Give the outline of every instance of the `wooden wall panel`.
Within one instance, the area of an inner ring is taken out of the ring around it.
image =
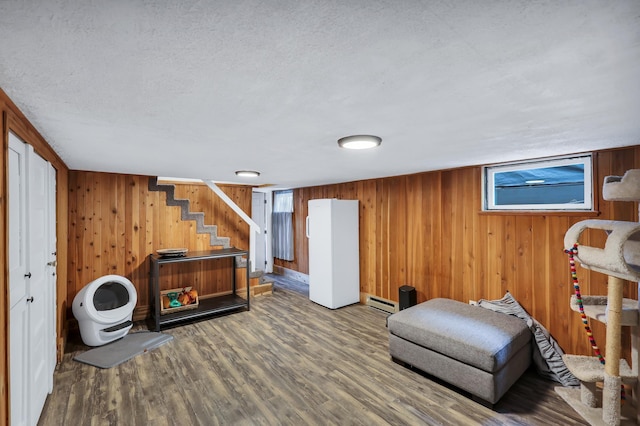
[[[231,281],[233,278],[233,272],[231,268],[233,265],[233,259],[229,258],[210,261],[190,262],[186,264],[175,264],[161,265],[160,270],[160,289],[164,290],[180,288],[191,286],[198,290],[199,295],[204,296],[226,292],[231,290]],[[238,288],[243,287],[245,282],[238,283]]]
[[[166,206],[166,196],[164,192],[148,191],[148,176],[114,174],[94,172],[71,171],[69,186],[69,238],[70,256],[66,298],[70,305],[77,292],[93,280],[107,274],[123,275],[132,281],[138,293],[137,318],[147,314],[149,302],[149,267],[148,256],[158,249],[183,247],[193,251],[211,250],[209,234],[196,234],[195,221],[182,221],[180,207]],[[249,249],[249,227],[204,184],[176,184],[175,198],[191,199],[191,211],[205,212],[205,223],[218,226],[218,236],[231,237],[231,245],[243,249]],[[171,265],[162,268],[161,289],[177,288],[192,285],[203,295],[230,290],[229,271],[224,268],[227,264],[223,261],[195,262],[179,266]],[[220,185],[221,189],[247,213],[251,213],[251,187]]]
[[[635,203],[609,202],[601,199],[601,188],[604,176],[619,175],[632,168],[640,168],[640,146],[597,152],[594,157],[595,201],[599,214],[562,213],[481,213],[481,166],[332,185],[294,189],[295,233],[303,235],[308,200],[320,198],[350,198],[360,200],[360,248],[361,292],[398,301],[398,287],[405,284],[416,287],[419,302],[436,297],[447,297],[462,301],[501,298],[507,290],[537,319],[551,332],[566,352],[589,355],[590,350],[579,315],[570,309],[569,302],[573,289],[563,242],[565,232],[572,223],[593,218],[638,221],[638,207]],[[583,294],[606,294],[607,276],[578,268]],[[306,238],[295,238],[295,260],[291,262],[276,260],[274,264],[308,274],[308,246]],[[600,348],[605,346],[605,326],[594,322],[592,327]],[[625,286],[625,297],[637,298],[637,286],[633,283]],[[604,244],[605,235],[588,235],[590,245]],[[625,336],[624,343],[628,357],[630,343]]]
[[[58,360],[62,356],[66,334],[66,302],[65,298],[67,274],[66,264],[67,258],[68,194],[68,169],[65,164],[19,109],[0,88],[0,102],[2,155],[0,159],[0,238],[3,253],[0,257],[0,268],[3,272],[0,276],[0,301],[0,364],[0,425],[9,423],[9,381],[8,372],[10,368],[8,356],[9,350],[9,314],[7,305],[8,301],[8,231],[9,226],[7,208],[8,204],[7,195],[7,171],[8,134],[10,130],[27,143],[32,146],[37,153],[53,165],[56,171],[57,187],[56,195],[57,209],[56,215],[57,219],[56,227],[57,243],[57,322],[56,326],[58,353]]]
[[[419,175],[408,176],[407,190],[409,197],[415,199],[414,203],[406,206],[406,229],[413,229],[415,232],[407,233],[406,250],[407,261],[406,282],[417,282],[426,274],[423,251],[423,247],[425,247],[427,235],[426,230],[426,223],[421,219],[424,215],[423,194],[423,181]]]

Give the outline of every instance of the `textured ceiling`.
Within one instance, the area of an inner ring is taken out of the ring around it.
[[[78,0],[0,1],[0,85],[72,169],[194,178],[295,187],[354,180],[640,144],[640,0],[527,1],[294,0],[182,1],[128,0],[94,1]],[[363,133],[381,135],[384,144],[371,151],[341,151],[335,142],[342,136]],[[253,169],[263,172],[256,180],[236,178],[234,170]]]

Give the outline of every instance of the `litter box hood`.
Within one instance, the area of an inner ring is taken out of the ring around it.
[[[73,313],[78,321],[83,342],[90,346],[99,346],[122,337],[127,334],[132,325],[132,314],[137,302],[137,293],[131,281],[124,277],[117,275],[106,275],[95,280],[88,284],[75,296],[72,306]]]

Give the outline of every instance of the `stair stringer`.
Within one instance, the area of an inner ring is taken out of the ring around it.
[[[181,210],[181,220],[185,221],[192,220],[196,222],[196,233],[201,234],[210,234],[210,246],[221,246],[225,248],[230,248],[230,237],[221,237],[217,235],[217,225],[208,225],[204,223],[204,212],[190,212],[190,201],[187,199],[179,199],[175,198],[175,185],[171,184],[159,184],[156,177],[151,176],[149,179],[148,189],[151,191],[161,191],[166,193],[166,206],[178,206]]]

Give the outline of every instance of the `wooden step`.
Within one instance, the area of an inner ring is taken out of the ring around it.
[[[273,283],[257,284],[253,285],[254,282],[252,278],[252,285],[250,288],[250,297],[253,297],[265,295],[271,295],[273,292]],[[242,298],[246,298],[246,287],[236,289],[236,294]]]
[[[590,318],[595,319],[606,324],[607,296],[582,296],[585,315]],[[637,326],[639,323],[638,304],[638,300],[624,298],[623,301],[621,317],[621,326]],[[579,307],[576,296],[572,294],[570,303],[571,309],[574,311],[579,312]]]
[[[576,378],[583,382],[591,383],[604,381],[605,367],[597,357],[584,356],[580,355],[568,355],[564,354],[562,358],[566,366]],[[620,376],[623,383],[632,384],[637,381],[637,374],[634,373],[625,359],[620,359]]]
[[[252,296],[269,295],[273,293],[273,283],[271,282],[267,282],[269,283],[264,283],[257,286],[253,287],[250,289],[251,293]]]

